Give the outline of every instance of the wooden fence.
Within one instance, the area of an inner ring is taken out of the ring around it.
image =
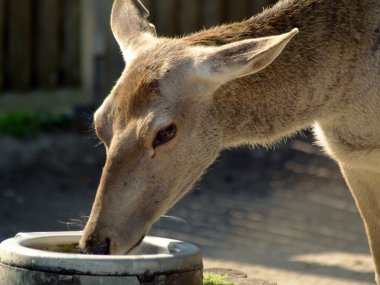
[[[71,105],[88,102],[93,77],[88,65],[92,65],[92,57],[91,53],[93,42],[91,38],[94,33],[91,12],[92,0],[0,0],[0,111],[6,111],[40,109],[65,109]],[[90,44],[84,42],[90,39]]]
[[[76,105],[85,105],[94,100],[94,91],[106,95],[123,68],[123,64],[120,53],[109,27],[109,16],[113,0],[0,0],[0,112],[39,109],[58,111],[66,110]],[[272,0],[141,0],[151,12],[150,19],[156,26],[159,35],[172,36],[188,33],[222,23],[240,20],[250,17],[276,1]]]
[[[227,22],[238,21],[252,16],[256,13],[261,11],[265,7],[276,2],[276,0],[142,0],[151,13],[150,20],[154,22],[159,33],[170,36],[189,33],[204,28]]]

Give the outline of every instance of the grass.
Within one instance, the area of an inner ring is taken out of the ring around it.
[[[64,129],[69,127],[73,125],[73,120],[68,114],[55,115],[43,112],[9,112],[11,113],[0,114],[0,133],[7,134],[12,136],[21,138],[30,135],[38,133],[42,131],[48,130],[59,129]]]
[[[223,275],[216,274],[210,273],[205,273],[203,277],[203,285],[234,285],[236,284],[226,281],[227,276]]]

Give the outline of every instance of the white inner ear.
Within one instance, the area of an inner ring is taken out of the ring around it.
[[[262,38],[243,40],[217,47],[203,47],[199,46],[190,48],[189,52],[191,57],[194,58],[194,64],[195,72],[199,78],[201,78],[222,84],[235,79],[255,73],[263,69],[273,62],[280,54],[290,40],[298,33],[298,29],[293,29],[291,32],[279,35]]]

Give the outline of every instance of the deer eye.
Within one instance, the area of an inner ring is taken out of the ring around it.
[[[173,124],[170,125],[158,131],[154,140],[153,145],[154,148],[167,142],[171,140],[175,137],[177,129],[175,125]]]

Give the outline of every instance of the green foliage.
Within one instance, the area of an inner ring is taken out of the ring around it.
[[[0,133],[7,134],[17,137],[24,137],[28,135],[34,134],[45,130],[62,129],[67,128],[73,126],[74,120],[70,116],[66,114],[56,115],[51,114],[42,112],[32,112],[28,113],[20,112],[10,112],[12,113],[0,114]]]
[[[225,281],[226,277],[225,275],[214,274],[210,273],[205,273],[203,277],[203,285],[236,285],[232,283]]]

